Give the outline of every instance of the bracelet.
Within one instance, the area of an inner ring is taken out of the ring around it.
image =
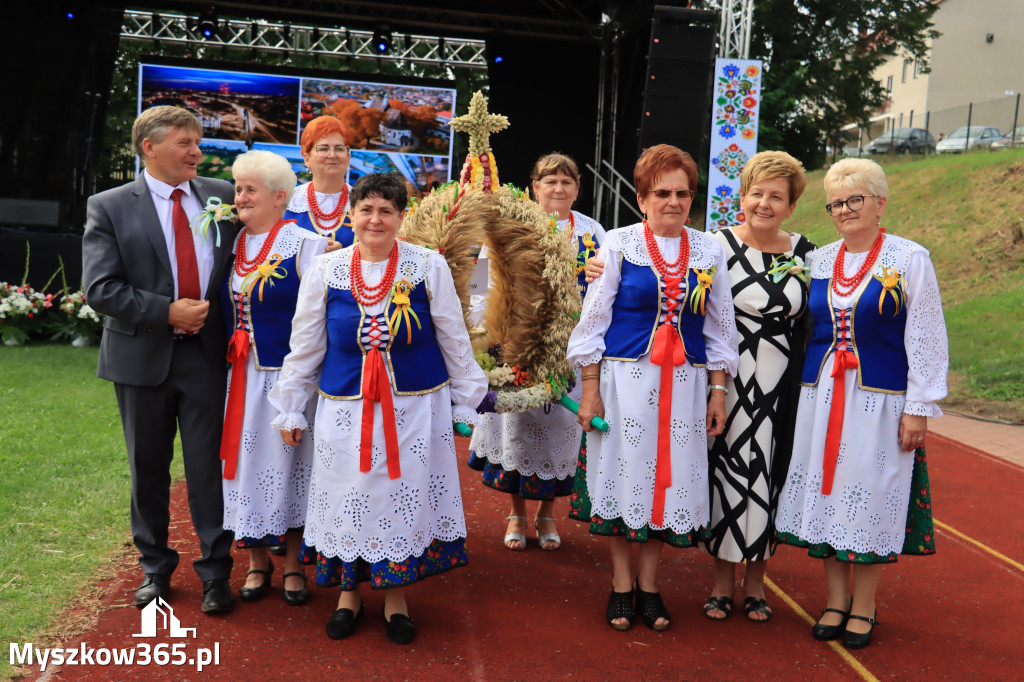
[[[581,374],[581,378],[582,380],[593,379],[599,379],[600,375],[599,373],[590,373],[586,374]]]
[[[728,394],[728,388],[723,385],[712,384],[708,386],[709,391],[716,389],[723,391],[724,394]]]

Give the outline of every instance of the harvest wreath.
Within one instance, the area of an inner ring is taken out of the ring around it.
[[[489,143],[489,135],[508,127],[507,117],[488,113],[484,96],[478,91],[472,98],[468,114],[451,120],[451,129],[470,134],[469,149],[459,180],[440,187],[411,207],[401,226],[402,239],[437,250],[447,259],[469,325],[469,284],[482,245],[487,245],[490,285],[484,317],[485,330],[472,330],[477,360],[489,374],[492,386],[480,411],[525,412],[566,396],[574,382],[573,370],[565,358],[567,344],[579,311],[580,301],[575,270],[577,248],[556,230],[554,221],[524,192],[512,186],[499,184],[496,164]]]

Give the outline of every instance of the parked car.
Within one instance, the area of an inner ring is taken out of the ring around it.
[[[979,148],[989,148],[992,142],[1003,135],[998,128],[985,126],[966,126],[957,129],[947,137],[937,142],[936,153],[956,153]]]
[[[935,152],[936,142],[933,136],[926,130],[918,128],[895,128],[872,140],[865,146],[865,151],[870,154],[883,154],[891,152],[900,153],[924,153]]]
[[[994,150],[1006,148],[1013,146],[1018,147],[1024,146],[1024,127],[1018,127],[1011,133],[1009,132],[1005,135],[993,141],[990,148]]]

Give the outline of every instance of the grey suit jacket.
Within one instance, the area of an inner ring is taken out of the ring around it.
[[[145,179],[140,175],[133,182],[89,197],[83,245],[83,287],[88,305],[106,316],[100,348],[97,375],[101,378],[133,386],[154,386],[163,382],[169,373],[173,344],[173,329],[168,323],[169,308],[174,296],[174,284],[167,244]],[[227,220],[218,224],[222,242],[215,248],[214,265],[206,291],[211,308],[200,336],[206,352],[213,361],[225,362],[226,334],[219,308],[219,288],[231,263],[233,242],[239,228]],[[191,182],[191,187],[202,207],[210,196],[219,196],[225,204],[233,203],[233,187],[228,181],[199,177]]]

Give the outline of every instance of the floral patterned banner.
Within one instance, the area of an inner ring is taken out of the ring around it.
[[[708,197],[705,225],[709,231],[745,222],[739,202],[740,174],[746,162],[757,150],[757,137],[761,91],[762,61],[756,60],[722,59],[718,58],[715,67],[713,110],[708,175]]]

